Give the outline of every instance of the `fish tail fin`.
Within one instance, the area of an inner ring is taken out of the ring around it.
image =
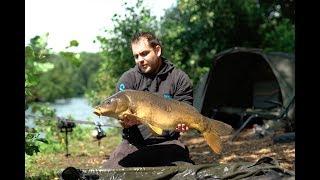
[[[230,135],[233,131],[232,125],[231,127],[229,124],[224,123],[224,122],[213,119],[212,119],[205,117],[206,118],[206,122],[209,122],[207,123],[209,128],[210,129],[214,129],[218,134],[220,136]]]
[[[230,125],[223,123],[223,122],[212,119],[206,117],[206,124],[205,122],[206,127],[204,128],[203,135],[208,144],[215,153],[220,154],[222,149],[222,143],[220,137],[221,136],[225,135],[229,135],[233,130],[233,129]]]
[[[222,149],[221,141],[220,138],[216,132],[213,132],[207,131],[202,133],[204,138],[210,147],[215,153],[220,154]]]

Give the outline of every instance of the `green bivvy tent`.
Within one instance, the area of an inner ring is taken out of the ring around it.
[[[200,80],[196,87],[194,97],[194,105],[203,115],[214,118],[224,121],[232,116],[237,115],[241,116],[241,114],[261,110],[266,115],[275,112],[279,115],[285,111],[289,118],[294,118],[295,77],[295,58],[293,54],[278,52],[272,52],[266,53],[259,49],[239,47],[235,47],[224,51],[216,55],[212,61],[212,66],[209,72],[204,76]]]

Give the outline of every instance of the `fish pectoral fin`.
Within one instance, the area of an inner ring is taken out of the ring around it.
[[[141,119],[135,115],[133,114],[125,113],[127,114],[123,114],[123,117],[129,119],[134,120],[141,121]]]
[[[162,135],[163,131],[161,128],[154,126],[148,123],[148,125],[156,134],[161,135]]]

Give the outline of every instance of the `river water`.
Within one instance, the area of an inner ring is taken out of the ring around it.
[[[54,103],[50,104],[56,109],[56,115],[59,117],[66,117],[71,116],[76,120],[83,120],[98,121],[100,120],[98,116],[96,116],[93,112],[93,108],[91,107],[86,99],[82,97],[74,97],[76,98],[72,98],[64,100],[59,100]]]
[[[89,103],[84,97],[75,97],[73,98],[56,100],[54,103],[50,103],[50,104],[56,111],[56,116],[61,117],[68,118],[71,116],[74,120],[87,121],[95,122],[99,122],[103,124],[106,124],[109,119],[106,117],[99,117],[93,113],[93,108]],[[26,121],[26,126],[30,127],[34,127],[33,118],[29,116],[27,123]],[[27,117],[31,114],[31,115],[35,115],[33,114],[32,114],[30,109],[28,109],[25,113]]]

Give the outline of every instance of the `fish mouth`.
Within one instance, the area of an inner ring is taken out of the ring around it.
[[[102,113],[100,109],[98,108],[94,109],[94,112],[92,112],[98,116],[101,116]]]

